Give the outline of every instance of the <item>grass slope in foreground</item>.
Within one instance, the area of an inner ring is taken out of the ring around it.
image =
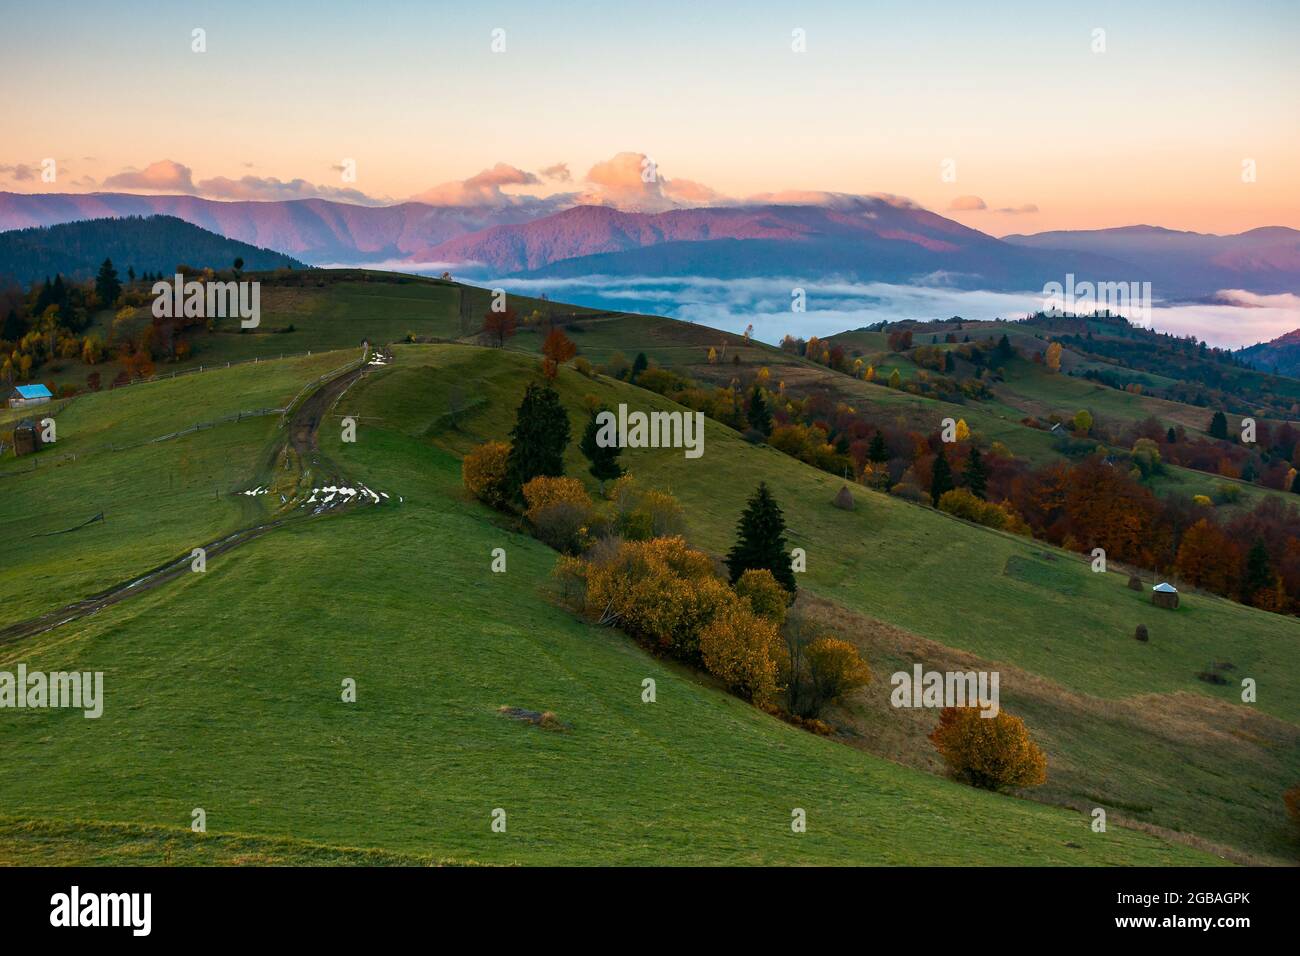
[[[722,555],[731,546],[738,514],[760,477],[771,485],[791,527],[790,544],[806,548],[809,566],[800,586],[863,618],[845,623],[844,636],[858,641],[877,679],[849,702],[854,743],[886,756],[940,772],[926,735],[936,719],[930,712],[909,716],[888,706],[889,674],[920,661],[929,670],[1000,670],[1003,706],[1024,717],[1049,757],[1049,782],[1035,797],[1082,808],[1106,807],[1111,814],[1229,845],[1262,862],[1294,860],[1297,846],[1280,797],[1300,776],[1300,686],[1293,664],[1300,642],[1296,621],[1207,595],[1185,593],[1178,612],[1154,609],[1147,594],[1127,590],[1125,574],[1094,574],[1080,556],[1038,542],[966,524],[941,513],[852,485],[858,509],[844,512],[829,504],[842,482],[766,447],[752,446],[726,427],[706,421],[705,454],[689,462],[680,451],[628,450],[623,463],[650,485],[672,490],[686,508],[692,541]],[[399,346],[396,364],[349,396],[349,410],[460,452],[487,438],[507,437],[521,392],[536,363],[530,357],[462,346]],[[586,475],[576,439],[585,423],[584,396],[647,410],[674,407],[658,395],[604,378],[586,379],[565,368],[557,383],[574,425],[567,473]],[[476,398],[471,411],[454,430],[445,414],[452,389]],[[1215,661],[1233,664],[1227,686],[1209,686],[1195,676]],[[1259,683],[1259,703],[1242,705],[1238,680],[1247,675]],[[1150,643],[1133,640],[1138,622],[1151,628]]]
[[[115,825],[184,828],[196,806],[206,810],[209,835],[196,840],[304,841],[301,853],[280,842],[277,859],[314,863],[324,847],[488,863],[1174,864],[1214,862],[1208,855],[1129,829],[1091,834],[1086,815],[973,790],[797,730],[642,652],[619,633],[587,626],[547,603],[542,593],[555,556],[538,543],[502,529],[497,516],[463,498],[456,457],[387,423],[373,423],[355,445],[325,444],[326,453],[352,467],[360,480],[405,500],[282,528],[165,587],[44,635],[0,648],[0,668],[104,670],[106,711],[99,721],[68,711],[1,711],[0,760],[13,769],[0,784],[7,820],[0,830],[0,860],[130,862],[143,856]],[[551,733],[498,715],[501,704],[553,711],[572,729]],[[510,570],[499,576],[488,571],[492,547],[506,547]],[[507,810],[508,832],[492,833],[489,814],[497,807]],[[791,833],[791,809],[807,810],[808,833]],[[357,703],[340,702],[341,681],[357,680]],[[658,703],[641,703],[642,680],[656,680]],[[217,373],[189,380],[194,388],[221,387]],[[174,851],[171,862],[195,862],[196,854]]]

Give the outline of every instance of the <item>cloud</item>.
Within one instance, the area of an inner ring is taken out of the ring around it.
[[[145,190],[157,192],[187,193],[191,194],[196,192],[192,177],[192,172],[189,167],[171,160],[161,160],[151,164],[143,170],[126,170],[108,177],[104,182],[104,187],[132,190]]]
[[[996,213],[1006,215],[1020,215],[1035,214],[1039,212],[1037,205],[1033,203],[1026,203],[1019,206],[1013,207],[1005,207],[992,210]]]
[[[33,181],[37,175],[37,170],[34,166],[24,163],[20,163],[12,165],[0,165],[0,172],[8,175],[16,182]]]
[[[1218,304],[1249,308],[1266,308],[1289,309],[1300,313],[1300,296],[1293,293],[1261,294],[1239,289],[1218,290],[1209,300],[1213,304]]]
[[[383,205],[387,200],[375,199],[356,189],[334,187],[315,184],[300,178],[284,181],[274,177],[261,177],[246,175],[236,180],[225,177],[215,177],[199,181],[196,190],[206,197],[215,199],[265,201],[319,198],[365,205]]]
[[[542,181],[534,174],[499,161],[496,165],[462,181],[452,181],[438,185],[412,197],[413,201],[422,202],[440,206],[479,207],[496,208],[516,204],[518,198],[505,193],[501,187],[538,185]]]
[[[988,208],[984,200],[978,196],[970,195],[955,197],[947,208],[951,211],[972,211],[985,210]]]
[[[540,172],[542,177],[546,179],[561,182],[568,182],[572,180],[572,176],[567,163],[562,162],[543,168]]]
[[[712,205],[722,202],[726,197],[709,187],[694,181],[680,178],[664,182],[663,187],[663,194],[675,202],[686,205]]]
[[[670,180],[663,176],[657,164],[644,153],[627,151],[591,166],[584,180],[588,189],[577,198],[579,203],[612,206],[626,211],[655,212],[686,206],[722,204],[728,199],[708,186],[686,179]]]
[[[830,279],[812,282],[798,277],[758,277],[731,279],[686,276],[660,277],[594,275],[568,278],[493,278],[486,285],[508,287],[512,293],[535,295],[546,292],[558,300],[605,309],[666,315],[738,333],[752,323],[759,340],[775,344],[786,333],[824,336],[885,320],[938,319],[959,315],[968,320],[1018,319],[1042,306],[1042,292],[1003,292]],[[1236,347],[1275,337],[1300,326],[1300,313],[1292,306],[1295,295],[1257,296],[1269,305],[1253,308],[1225,305],[1154,306],[1151,325],[1159,330],[1180,335],[1194,334],[1217,346]],[[790,292],[796,286],[807,289],[807,312],[790,312]],[[1237,290],[1223,290],[1219,297],[1237,295]]]

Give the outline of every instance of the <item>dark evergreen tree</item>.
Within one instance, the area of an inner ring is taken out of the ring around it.
[[[955,361],[951,351],[945,351],[944,356],[944,369],[945,373],[952,373],[955,369]]]
[[[738,525],[736,542],[726,558],[732,584],[736,582],[745,571],[752,569],[768,569],[777,582],[793,595],[797,588],[784,536],[785,526],[783,515],[765,483],[761,482],[756,491],[749,499]]]
[[[1166,438],[1167,443],[1174,444],[1177,440],[1177,434],[1174,428],[1172,426],[1167,429]]]
[[[516,422],[511,432],[511,446],[507,463],[508,482],[513,496],[518,500],[523,485],[533,478],[544,475],[555,477],[563,475],[563,456],[570,438],[570,425],[568,417],[554,388],[530,383],[517,411]]]
[[[590,463],[589,473],[603,484],[605,481],[619,478],[625,472],[618,461],[622,449],[616,444],[607,447],[599,444],[597,440],[600,428],[597,420],[600,412],[608,410],[601,408],[593,411],[580,442],[580,449]]]
[[[889,453],[882,431],[876,431],[871,440],[868,451],[868,459],[872,462],[878,464],[886,462],[889,458]]]
[[[932,471],[931,494],[932,504],[936,505],[943,494],[955,488],[950,464],[947,459],[942,442],[941,444]]]
[[[1225,415],[1220,411],[1216,411],[1213,416],[1210,424],[1209,431],[1210,435],[1214,438],[1224,440],[1228,439],[1227,422]]]
[[[1010,342],[1008,336],[1004,333],[1001,337],[996,348],[996,354],[998,362],[1004,363],[1014,357],[1015,351]]]
[[[987,490],[988,468],[978,448],[973,448],[969,455],[963,475],[965,485],[970,492],[980,499],[985,499]]]
[[[1300,494],[1300,471],[1297,471],[1296,475],[1293,479],[1289,490],[1293,493]]]
[[[121,293],[122,289],[118,274],[112,264],[111,259],[106,258],[100,268],[95,281],[95,289],[103,308],[111,308]]]
[[[1243,584],[1243,598],[1248,601],[1258,592],[1273,587],[1274,579],[1269,556],[1267,549],[1262,541],[1257,540],[1248,553],[1246,562],[1245,577]]]
[[[761,388],[755,385],[751,395],[747,416],[750,426],[761,433],[766,437],[771,435],[773,425],[773,420],[771,411],[763,397]]]
[[[634,360],[630,377],[630,381],[634,382],[639,375],[648,368],[648,360],[644,352],[639,352]]]
[[[11,342],[17,342],[26,332],[26,324],[12,307],[4,321],[3,326],[0,330],[0,339]]]

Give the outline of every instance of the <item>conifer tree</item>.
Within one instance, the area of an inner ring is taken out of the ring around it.
[[[511,432],[511,447],[507,462],[507,482],[512,495],[518,499],[523,485],[537,476],[562,476],[564,471],[563,455],[570,439],[570,423],[557,393],[549,386],[529,384],[517,412],[516,422]]]
[[[598,422],[599,413],[608,410],[603,407],[593,411],[580,442],[580,449],[590,463],[589,473],[602,483],[621,477],[624,471],[618,461],[621,451],[617,444],[602,446],[597,440],[600,429]]]
[[[111,308],[121,293],[122,289],[118,274],[112,264],[111,259],[106,258],[100,268],[95,283],[96,292],[103,308]]]
[[[973,448],[968,458],[964,472],[964,482],[968,490],[978,498],[985,499],[987,490],[988,468],[978,448]]]
[[[943,494],[954,489],[954,485],[951,466],[946,457],[943,445],[941,444],[932,470],[931,493],[932,504],[936,506]]]
[[[796,584],[784,536],[785,524],[782,512],[772,496],[765,482],[761,482],[756,491],[749,499],[738,525],[736,542],[726,558],[732,584],[736,582],[746,570],[765,569],[771,572],[776,581],[792,595],[796,592]]]
[[[1273,587],[1274,581],[1270,559],[1267,549],[1261,540],[1256,540],[1247,556],[1245,574],[1243,585],[1243,598],[1249,602],[1257,592]]]
[[[761,388],[756,384],[752,393],[747,416],[750,425],[766,437],[771,435],[773,425],[772,413],[763,397]]]
[[[888,449],[882,431],[876,431],[871,440],[868,451],[868,457],[871,462],[879,464],[888,461],[889,457]]]
[[[634,382],[639,375],[648,368],[648,360],[644,352],[639,352],[634,360],[630,377],[630,381]]]
[[[1227,422],[1225,415],[1220,411],[1216,411],[1213,415],[1209,429],[1210,434],[1213,438],[1224,440],[1228,439]]]

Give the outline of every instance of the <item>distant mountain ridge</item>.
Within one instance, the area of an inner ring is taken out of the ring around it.
[[[1203,299],[1225,288],[1259,293],[1300,292],[1300,230],[1266,226],[1233,236],[1217,236],[1146,226],[994,237],[907,202],[880,197],[834,195],[834,201],[802,204],[759,203],[689,207],[662,212],[628,212],[610,206],[582,205],[540,215],[537,203],[486,207],[436,206],[414,201],[376,208],[322,199],[223,202],[187,195],[151,196],[119,193],[25,194],[0,192],[0,230],[115,216],[166,214],[229,238],[286,253],[313,264],[373,264],[386,261],[480,269],[496,276],[576,276],[580,275],[826,278],[947,285],[959,288],[1026,292],[1074,273],[1082,281],[1150,281],[1155,299],[1166,301]]]
[[[373,262],[388,259],[409,259],[416,252],[459,235],[502,223],[514,222],[531,214],[525,206],[490,209],[430,206],[419,202],[377,207],[318,199],[226,202],[187,195],[141,195],[121,193],[58,194],[23,194],[0,191],[0,231],[107,217],[170,215],[226,237],[292,255],[312,264]]]
[[[244,259],[244,269],[254,271],[282,268],[306,268],[305,264],[284,254],[220,236],[177,218],[161,216],[97,219],[0,233],[0,278],[26,285],[60,274],[66,278],[81,280],[94,276],[105,258],[110,258],[123,276],[130,267],[138,274],[146,271],[170,274],[177,264],[218,269],[229,268],[236,258]]]
[[[1296,329],[1272,340],[1242,349],[1239,354],[1247,363],[1260,370],[1300,378],[1300,329]]]
[[[1170,296],[1167,290],[1182,289],[1198,296],[1217,289],[1241,288],[1260,293],[1300,292],[1300,231],[1286,227],[1262,227],[1234,235],[1217,235],[1172,230],[1161,227],[1141,225],[1100,230],[1044,232],[1032,235],[1007,235],[1003,240],[1011,245],[1049,251],[1087,252],[1129,262],[1136,271],[1129,281],[1152,281],[1156,295]]]

